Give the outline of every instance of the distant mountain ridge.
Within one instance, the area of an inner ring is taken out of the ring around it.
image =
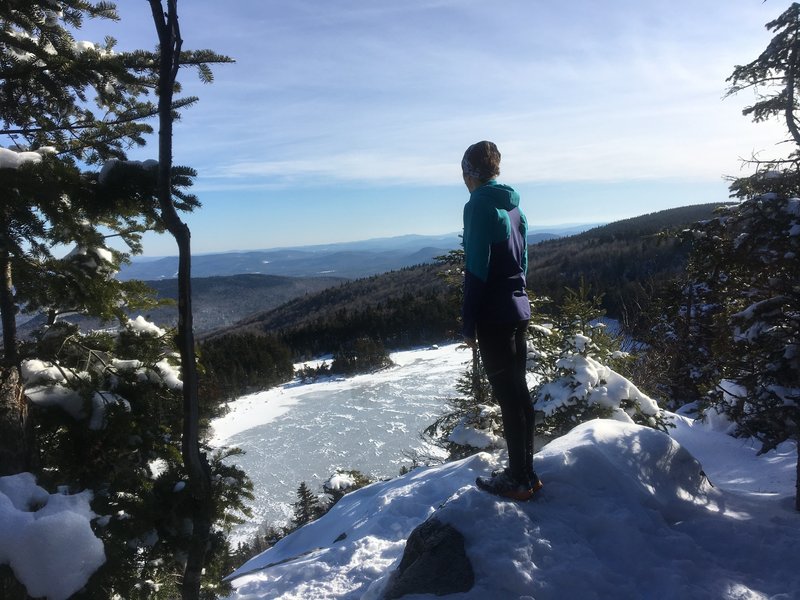
[[[365,277],[419,264],[430,263],[437,257],[461,246],[461,240],[457,232],[436,236],[408,235],[351,242],[249,251],[237,251],[207,254],[197,254],[192,257],[192,277],[227,276],[241,274],[256,274],[301,277],[333,276],[351,279]],[[123,266],[118,276],[120,280],[138,279],[146,281],[165,280],[177,277],[178,257],[135,258],[131,264]],[[540,229],[530,232],[528,239],[530,244],[561,237],[593,226],[588,224],[584,226],[571,225],[546,231]]]

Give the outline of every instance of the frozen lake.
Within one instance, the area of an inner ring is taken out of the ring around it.
[[[231,404],[231,413],[214,422],[213,445],[237,446],[246,452],[235,460],[249,475],[254,485],[253,517],[250,522],[236,529],[234,540],[250,536],[263,524],[284,524],[290,519],[297,488],[302,480],[314,491],[321,491],[321,485],[338,469],[356,469],[375,478],[395,477],[402,465],[410,465],[410,459],[403,454],[414,451],[435,452],[420,437],[420,432],[444,411],[446,398],[455,395],[455,381],[466,368],[470,353],[452,344],[435,348],[398,352],[390,355],[396,366],[375,373],[345,378],[330,378],[306,385],[295,381],[267,391],[242,397]]]

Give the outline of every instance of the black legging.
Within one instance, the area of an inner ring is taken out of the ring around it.
[[[509,467],[511,475],[521,483],[528,482],[533,469],[534,410],[525,378],[527,354],[526,332],[528,320],[509,323],[477,323],[478,345],[483,365],[495,397],[501,408],[505,439],[508,447]]]

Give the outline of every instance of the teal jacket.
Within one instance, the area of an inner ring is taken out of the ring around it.
[[[464,232],[465,268],[464,297],[462,311],[464,337],[475,338],[475,326],[478,321],[503,323],[530,319],[530,306],[525,290],[525,280],[527,272],[527,219],[519,207],[519,194],[510,187],[492,180],[474,190],[464,208]]]

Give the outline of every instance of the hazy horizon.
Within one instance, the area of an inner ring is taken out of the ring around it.
[[[310,249],[361,244],[366,244],[373,242],[396,240],[407,238],[421,238],[425,239],[444,238],[451,236],[458,237],[462,231],[452,231],[436,234],[428,234],[406,233],[390,236],[385,236],[346,240],[323,243],[314,243],[291,246],[283,246],[248,248],[233,248],[221,250],[192,252],[193,256],[201,256],[256,252],[267,252],[279,250],[298,249]],[[545,234],[565,235],[567,232],[576,233],[607,224],[609,222],[595,222],[593,223],[564,223],[538,227],[529,229],[528,235]],[[172,258],[177,257],[177,250],[174,254],[152,255],[146,253],[141,255],[131,256],[131,260],[135,262],[158,260],[162,258]]]

